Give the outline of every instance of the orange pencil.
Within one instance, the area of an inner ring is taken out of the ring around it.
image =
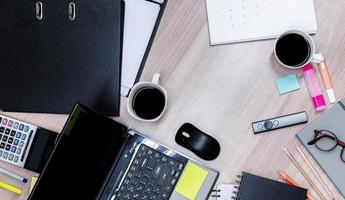
[[[300,184],[293,179],[284,172],[282,170],[278,170],[277,172],[279,176],[282,180],[286,182],[290,185],[297,186],[295,187],[300,187]],[[307,191],[307,196],[308,200],[315,200],[315,198],[308,192]]]

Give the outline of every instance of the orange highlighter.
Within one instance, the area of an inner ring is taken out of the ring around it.
[[[317,65],[319,69],[320,73],[323,83],[325,89],[330,102],[331,103],[335,103],[336,101],[336,99],[332,83],[330,77],[329,73],[325,64],[323,55],[322,53],[318,53],[314,55],[313,60]]]
[[[300,184],[298,183],[284,172],[282,170],[278,170],[277,172],[279,176],[282,180],[290,185],[297,186],[295,187],[300,187]],[[315,198],[308,192],[307,191],[307,196],[308,200],[315,200]]]

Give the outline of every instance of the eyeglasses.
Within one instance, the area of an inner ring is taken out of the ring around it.
[[[314,138],[312,141],[308,142],[308,145],[315,145],[318,149],[322,151],[329,152],[335,149],[338,145],[342,147],[342,150],[340,156],[343,162],[345,162],[345,142],[339,140],[333,132],[326,130],[314,130]]]

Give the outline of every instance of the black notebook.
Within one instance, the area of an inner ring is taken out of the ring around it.
[[[109,115],[118,115],[119,110],[122,39],[123,9],[120,0],[0,0],[0,90],[2,94],[0,100],[0,109],[7,111],[53,113],[69,113],[75,102],[79,101],[97,110]]]
[[[237,194],[233,197],[237,200],[306,200],[307,190],[305,189],[293,186],[283,183],[255,175],[246,172],[242,172],[240,183],[239,181],[238,191],[234,193]]]

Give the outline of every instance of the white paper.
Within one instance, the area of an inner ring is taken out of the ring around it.
[[[310,33],[315,33],[317,29],[317,24],[314,9],[313,0],[206,0],[209,30],[211,46],[212,45],[248,41],[272,38],[276,37],[288,30],[295,29],[301,30]]]
[[[142,61],[153,31],[156,22],[160,11],[160,6],[159,4],[144,0],[125,0],[125,9],[124,32],[123,41],[122,64],[121,87],[121,95],[127,96],[130,90],[134,84]]]

